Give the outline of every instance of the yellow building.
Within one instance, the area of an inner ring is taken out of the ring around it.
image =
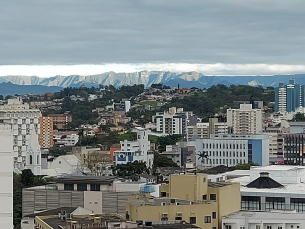
[[[126,208],[126,218],[133,221],[139,220],[148,221],[182,220],[195,225],[204,229],[220,229],[222,216],[240,210],[240,187],[238,183],[220,182],[209,182],[206,174],[189,174],[177,175],[176,174],[170,176],[169,184],[161,185],[159,190],[161,198],[156,198],[145,195],[139,196],[139,195],[131,197],[128,202]]]

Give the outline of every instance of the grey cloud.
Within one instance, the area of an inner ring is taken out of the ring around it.
[[[19,1],[0,1],[4,7],[0,7],[0,64],[87,64],[120,63],[230,63],[303,64],[305,29],[304,31],[305,11],[305,1],[257,0],[244,1],[240,0],[193,0],[189,1],[181,0],[122,0],[108,1],[92,0],[88,1],[72,0],[59,0],[39,1],[35,0]]]

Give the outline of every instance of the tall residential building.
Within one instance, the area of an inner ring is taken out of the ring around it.
[[[240,164],[251,163],[251,162],[259,164],[260,166],[264,166],[269,165],[269,139],[267,134],[249,134],[245,135],[241,134],[237,135],[231,134],[226,135],[211,135],[211,139],[196,139],[196,163],[197,167],[217,166],[219,165],[234,166]],[[206,158],[201,158],[199,155],[205,152]]]
[[[14,172],[20,173],[24,169],[31,169],[35,175],[39,175],[41,172],[41,153],[38,138],[40,131],[39,117],[41,117],[41,112],[37,109],[30,109],[29,104],[25,103],[19,98],[13,99],[8,99],[8,103],[0,107],[0,119],[3,122],[7,122],[12,124],[13,134],[13,145],[12,149],[14,158]]]
[[[153,122],[156,123],[156,131],[161,133],[164,134],[178,134],[182,135],[186,134],[186,130],[187,122],[189,117],[192,116],[192,112],[184,112],[182,108],[171,107],[168,111],[161,112],[157,112],[155,116],[153,116]]]
[[[1,227],[4,228],[13,229],[13,171],[13,130],[11,124],[0,123],[0,142],[3,144],[0,144],[0,178],[1,182],[0,193],[0,215]]]
[[[290,81],[289,79],[289,84],[285,85],[283,83],[279,83],[279,87],[275,88],[275,111],[278,112],[286,112],[284,111],[291,112],[295,112],[297,108],[301,107],[305,107],[305,102],[304,98],[305,94],[305,85],[295,84],[293,77]]]
[[[137,138],[136,141],[131,141],[123,140],[125,141],[120,141],[120,150],[114,151],[113,154],[113,161],[114,165],[123,164],[127,164],[128,162],[132,162],[136,161],[141,162],[146,162],[146,164],[148,168],[152,168],[153,161],[154,157],[153,151],[150,150],[150,141],[148,140],[149,130],[145,130],[144,128],[136,127],[135,130]]]
[[[53,117],[40,117],[39,120],[40,126],[39,143],[41,148],[48,148],[53,147]]]
[[[67,130],[68,128],[68,124],[72,122],[72,115],[67,113],[63,113],[65,114],[53,114],[48,116],[53,118],[53,121],[54,127],[55,125],[58,130]]]
[[[252,134],[261,133],[263,129],[263,111],[260,109],[252,109],[252,104],[241,104],[239,109],[231,109],[231,108],[227,110],[227,119],[228,129],[232,129],[232,133],[237,134]]]
[[[220,122],[219,123],[218,118],[210,118],[208,123],[205,123],[197,122],[197,118],[196,116],[192,116],[191,118],[190,116],[190,121],[187,127],[187,140],[190,141],[195,137],[196,138],[209,138],[211,134],[227,134],[228,132],[228,127],[226,122]]]

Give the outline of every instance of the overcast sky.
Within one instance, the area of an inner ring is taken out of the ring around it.
[[[46,76],[54,74],[91,74],[107,71],[136,71],[144,69],[153,70],[189,71],[194,70],[210,75],[233,74],[289,74],[305,72],[304,60],[305,54],[305,0],[161,0],[51,0],[47,1],[33,0],[0,0],[0,63],[0,75],[14,74],[37,75]],[[22,65],[16,67],[6,65]]]

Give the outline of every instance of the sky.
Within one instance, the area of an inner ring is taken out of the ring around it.
[[[44,77],[59,75],[81,74],[85,75],[96,74],[109,71],[122,72],[131,72],[145,70],[160,70],[181,72],[186,71],[198,71],[207,75],[264,75],[305,73],[304,55],[305,51],[305,1],[301,0],[216,0],[99,0],[50,0],[46,1],[30,0],[0,0],[1,5],[0,10],[0,75],[36,75]]]

